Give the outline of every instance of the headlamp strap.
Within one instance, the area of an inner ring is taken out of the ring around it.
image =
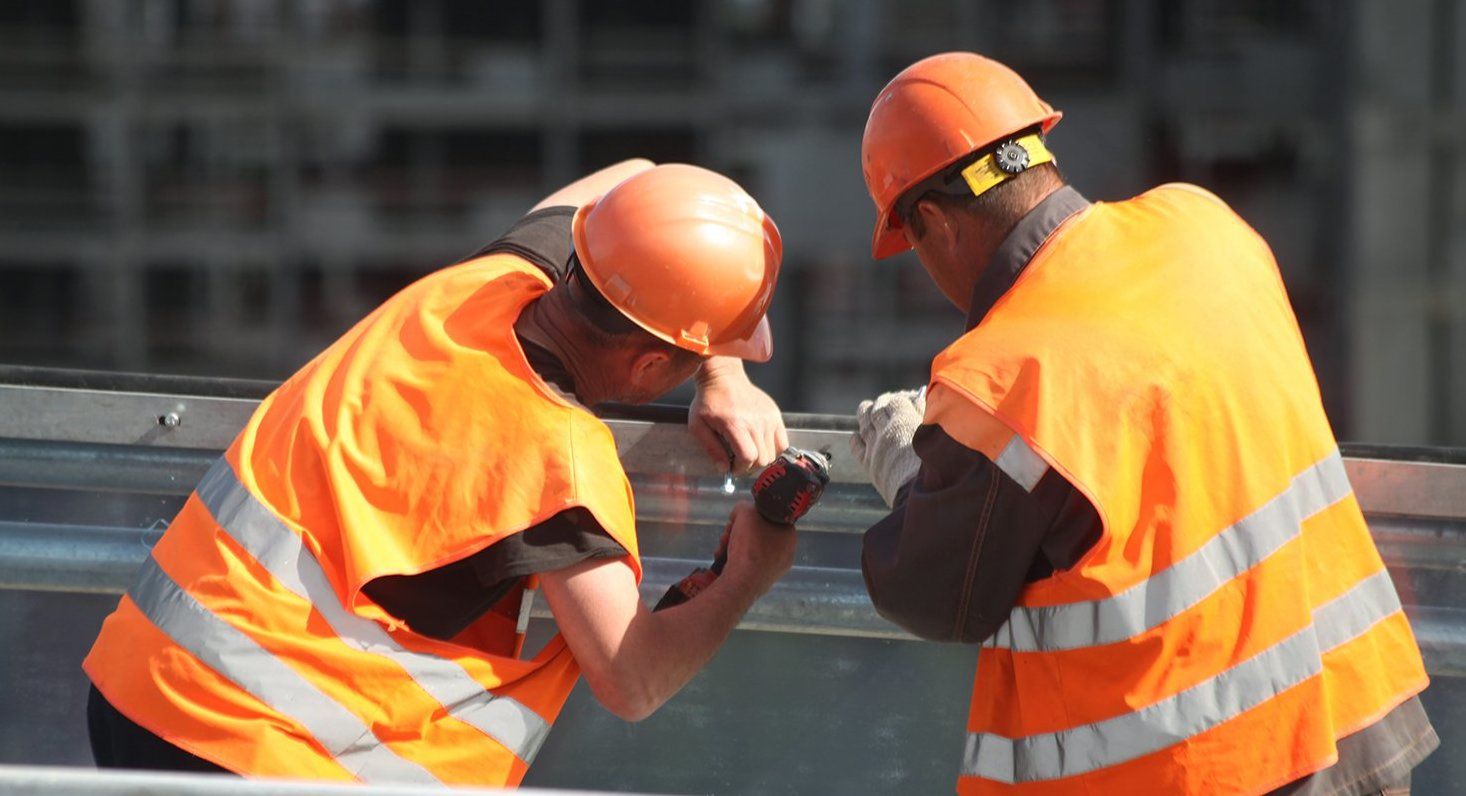
[[[1000,144],[991,152],[962,169],[960,173],[974,196],[980,196],[994,187],[1033,167],[1046,163],[1055,162],[1055,158],[1045,145],[1041,136],[1034,133],[1019,138],[1006,141]]]

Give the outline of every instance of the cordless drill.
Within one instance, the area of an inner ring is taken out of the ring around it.
[[[817,503],[829,481],[829,469],[826,454],[790,447],[783,452],[757,476],[751,490],[756,509],[767,522],[791,527]],[[669,589],[653,610],[660,610],[686,602],[700,590],[703,573],[720,574],[727,562],[727,550],[720,552],[710,568],[699,568]]]

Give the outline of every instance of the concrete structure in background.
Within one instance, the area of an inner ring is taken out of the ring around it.
[[[1355,49],[1348,54],[1354,100],[1345,109],[1349,177],[1345,258],[1353,364],[1349,385],[1355,398],[1354,436],[1385,440],[1466,444],[1466,4],[1433,0],[1408,0],[1389,4],[1359,4]]]
[[[762,375],[789,408],[844,411],[865,394],[922,381],[931,357],[961,326],[910,258],[874,266],[867,256],[872,210],[859,177],[858,139],[870,101],[888,76],[926,53],[971,48],[1009,62],[1067,115],[1052,139],[1066,174],[1093,199],[1119,198],[1167,180],[1194,180],[1225,197],[1274,244],[1342,436],[1376,441],[1466,443],[1466,51],[1466,0],[1227,2],[1220,0],[1036,0],[1019,4],[949,0],[750,0],[494,3],[468,0],[38,0],[0,5],[0,361],[278,378],[288,373],[391,291],[491,240],[542,194],[586,171],[632,155],[697,162],[735,175],[773,213],[786,234],[788,272],[775,304],[779,354]]]

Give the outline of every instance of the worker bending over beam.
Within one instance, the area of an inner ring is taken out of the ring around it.
[[[103,628],[83,666],[93,684],[88,714],[94,755],[100,766],[231,772],[253,777],[510,786],[519,784],[581,672],[600,703],[625,720],[653,713],[708,661],[746,610],[791,565],[795,536],[741,503],[731,514],[724,572],[685,604],[652,615],[639,600],[640,563],[631,490],[609,429],[586,408],[607,401],[645,403],[695,375],[700,388],[691,423],[720,463],[742,469],[770,461],[788,444],[776,405],[743,375],[741,359],[768,360],[772,350],[767,317],[781,259],[781,239],[772,219],[732,180],[699,168],[628,160],[552,195],[503,237],[464,262],[428,275],[392,297],[270,394],[188,500]],[[523,653],[524,634],[537,581],[561,632],[532,658]]]

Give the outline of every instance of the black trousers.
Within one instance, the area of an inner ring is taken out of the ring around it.
[[[127,718],[112,705],[93,685],[89,694],[87,710],[88,727],[93,757],[97,767],[107,769],[141,769],[201,773],[232,773],[216,764],[191,754],[161,738]]]

